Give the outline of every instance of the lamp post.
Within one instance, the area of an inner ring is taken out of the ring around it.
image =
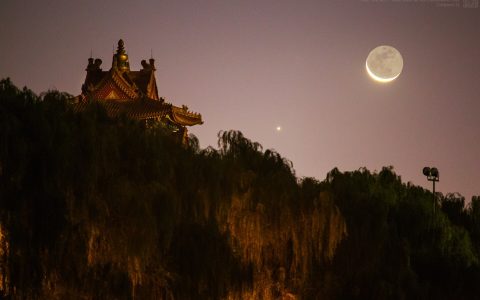
[[[431,167],[424,167],[423,170],[423,174],[428,177],[427,178],[428,181],[432,181],[433,183],[433,212],[435,213],[436,196],[435,195],[435,182],[438,182],[439,180],[439,172],[437,168],[435,167],[429,168]]]

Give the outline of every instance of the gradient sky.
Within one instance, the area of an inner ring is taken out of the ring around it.
[[[85,70],[90,53],[103,60],[103,69],[110,69],[113,46],[123,37],[132,69],[139,70],[141,59],[148,59],[152,51],[156,60],[159,94],[176,105],[186,104],[190,109],[201,113],[206,123],[189,130],[199,137],[202,147],[216,144],[218,130],[236,129],[268,148],[272,148],[292,161],[298,176],[314,176],[322,181],[334,166],[344,171],[366,167],[373,171],[392,164],[405,181],[431,188],[421,171],[424,166],[436,166],[440,171],[438,190],[444,193],[457,191],[468,198],[480,194],[480,8],[463,8],[464,0],[424,1],[420,0],[346,1],[232,1],[128,1],[0,0],[0,78],[9,76],[18,87],[26,85],[38,93],[52,88],[78,95],[86,74]],[[390,84],[380,84],[369,78],[365,69],[365,59],[372,49],[383,44],[392,45],[401,52],[405,65],[401,76]],[[282,126],[282,132],[276,132],[276,126]],[[474,6],[479,0],[471,0]]]

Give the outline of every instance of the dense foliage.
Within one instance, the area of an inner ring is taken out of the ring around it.
[[[336,290],[335,296],[345,299],[474,299],[480,291],[477,283],[480,279],[478,238],[479,198],[472,199],[472,205],[466,208],[463,197],[457,194],[437,195],[437,207],[433,208],[433,195],[420,187],[402,183],[400,177],[394,174],[391,168],[384,168],[381,172],[372,174],[365,169],[343,173],[333,170],[328,174],[326,186],[335,196],[335,200],[346,220],[349,236],[338,249],[332,269],[336,282],[341,288]]]
[[[422,188],[403,183],[390,167],[374,173],[364,169],[343,173],[333,169],[323,182],[310,178],[297,179],[290,163],[274,151],[266,150],[234,131],[219,133],[219,148],[199,149],[197,140],[192,136],[189,147],[181,146],[160,123],[153,127],[125,118],[109,119],[102,107],[93,103],[83,113],[74,113],[67,94],[51,91],[38,96],[27,89],[19,90],[7,79],[0,81],[0,291],[4,297],[28,299],[243,299],[467,299],[479,294],[480,218],[480,198],[474,197],[469,206],[459,194],[436,195],[438,203],[434,211],[433,195]]]

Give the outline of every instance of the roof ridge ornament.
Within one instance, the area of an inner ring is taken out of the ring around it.
[[[124,46],[124,42],[121,38],[118,42],[117,50],[115,54],[114,54],[112,66],[114,68],[116,68],[122,71],[130,71],[128,56],[125,50]]]
[[[124,43],[125,42],[121,39],[118,41],[117,54],[125,54]]]

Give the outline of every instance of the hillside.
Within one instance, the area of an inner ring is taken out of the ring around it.
[[[83,113],[74,113],[68,101],[69,95],[53,91],[38,96],[27,89],[19,90],[7,78],[0,82],[0,291],[5,298],[18,299],[363,299],[452,299],[471,298],[479,294],[480,216],[480,199],[474,198],[468,208],[459,194],[437,195],[439,203],[434,214],[431,192],[405,182],[389,166],[374,174],[366,169],[342,173],[334,168],[322,182],[312,178],[297,178],[290,162],[274,151],[266,150],[237,131],[219,132],[218,148],[199,149],[197,138],[191,137],[189,147],[177,143],[161,125],[149,127],[126,118],[110,119],[102,108],[94,103]]]

